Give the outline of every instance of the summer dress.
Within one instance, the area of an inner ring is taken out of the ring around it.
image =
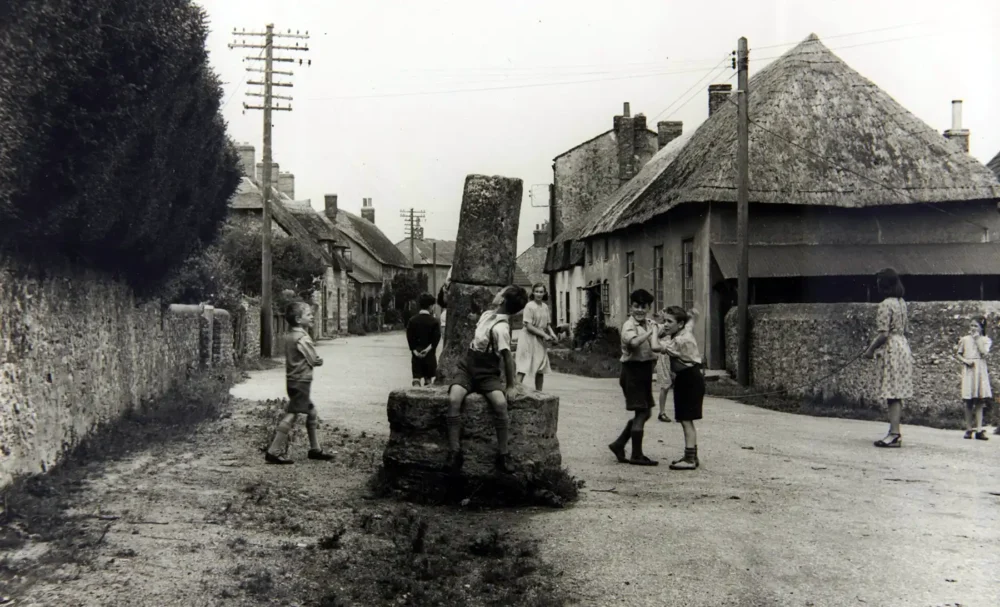
[[[963,365],[962,374],[962,400],[992,398],[992,393],[987,365],[983,357],[988,354],[992,343],[990,338],[984,336],[976,337],[967,334],[959,342],[958,355],[973,362],[972,366]]]
[[[911,398],[913,394],[913,358],[906,335],[907,323],[907,306],[902,298],[889,297],[882,301],[879,305],[876,319],[877,331],[887,333],[887,340],[877,352],[880,359],[880,397],[887,400],[897,400]]]
[[[550,320],[550,314],[548,305],[530,301],[524,309],[523,316],[523,321],[525,328],[522,328],[518,341],[516,355],[516,361],[517,373],[532,377],[539,373],[544,374],[550,372],[550,365],[547,350],[547,345],[543,339],[529,332],[526,328],[529,324],[543,331],[547,332]]]

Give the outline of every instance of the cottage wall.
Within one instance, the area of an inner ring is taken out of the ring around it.
[[[749,219],[751,244],[822,244],[833,245],[943,243],[983,243],[983,230],[980,225],[990,227],[990,241],[1000,240],[1000,215],[994,202],[975,203],[949,203],[934,205],[939,209],[946,210],[947,214],[926,205],[911,204],[879,208],[849,209],[783,205],[751,205]],[[712,243],[737,243],[737,218],[735,204],[713,203]]]
[[[15,475],[45,471],[98,426],[115,421],[126,411],[152,402],[198,367],[233,364],[232,325],[226,312],[202,306],[160,306],[159,302],[139,304],[129,288],[96,273],[47,270],[44,277],[27,275],[24,268],[7,261],[0,261],[0,412],[0,487],[9,483]]]
[[[654,292],[654,247],[663,246],[664,263],[662,301],[664,306],[683,304],[682,247],[684,240],[693,239],[694,272],[694,306],[701,313],[693,331],[708,357],[712,346],[706,335],[706,317],[711,305],[709,275],[709,237],[710,215],[708,207],[690,207],[672,212],[669,222],[662,218],[649,222],[642,226],[591,239],[595,251],[593,263],[584,262],[585,280],[587,284],[609,282],[610,316],[606,319],[609,325],[620,326],[628,315],[630,294],[626,276],[626,257],[628,252],[634,253],[636,275],[634,287]],[[603,261],[604,238],[608,241],[609,260]]]
[[[750,307],[750,374],[753,389],[763,391],[789,389],[791,395],[828,401],[839,399],[856,405],[879,406],[883,404],[877,392],[878,366],[863,358],[830,379],[819,381],[862,352],[874,336],[876,304],[779,304]],[[1000,315],[1000,301],[984,302],[908,302],[910,344],[914,357],[914,398],[903,403],[907,409],[934,410],[960,406],[960,366],[952,357],[960,337],[967,333],[969,321],[974,315],[987,315],[990,334],[996,345],[987,359],[995,380],[1000,374],[1000,336],[996,332]],[[734,308],[726,317],[727,369],[736,375],[736,316]]]
[[[569,324],[571,329],[575,328],[575,323],[581,318],[586,309],[586,301],[583,287],[586,283],[584,267],[576,266],[567,270],[558,273],[556,279],[556,291],[555,296],[557,303],[557,325]],[[566,306],[567,294],[569,295],[569,310]],[[554,296],[550,293],[550,300]]]
[[[613,132],[608,132],[566,153],[554,161],[554,193],[556,200],[556,235],[580,219],[590,210],[619,187],[619,167],[617,138]]]
[[[357,242],[352,239],[347,239],[351,249],[352,263],[354,266],[363,270],[375,277],[385,280],[382,264],[362,246]]]

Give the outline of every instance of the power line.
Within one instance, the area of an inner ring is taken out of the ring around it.
[[[826,40],[835,39],[873,33],[907,28],[935,23],[932,21],[924,21],[907,24],[878,28],[854,32],[825,36],[822,39]],[[787,46],[793,46],[801,43],[801,39],[797,41],[763,46],[756,46],[750,49],[751,51],[756,50],[762,50]]]
[[[654,116],[652,120],[654,122],[664,113],[673,107],[677,102],[679,100],[699,86],[704,81],[706,76],[708,76],[729,60],[729,55],[726,55],[712,68],[689,88],[685,91],[666,107]]]

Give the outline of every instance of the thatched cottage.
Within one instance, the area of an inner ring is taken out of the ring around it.
[[[905,278],[910,300],[1000,299],[1000,184],[987,168],[908,111],[832,53],[813,34],[750,79],[749,112],[750,281],[752,303],[872,301],[874,297],[872,274],[883,266],[894,266]],[[654,291],[663,304],[695,307],[703,311],[695,333],[712,368],[724,367],[724,316],[734,304],[737,273],[736,207],[737,107],[727,100],[694,132],[667,143],[635,176],[570,229],[585,246],[584,278],[592,288],[586,304],[591,313],[606,312],[608,324],[619,325],[626,318],[629,292],[640,287]],[[573,240],[555,242],[549,256],[569,256]]]

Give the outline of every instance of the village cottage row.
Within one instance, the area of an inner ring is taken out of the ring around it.
[[[752,304],[808,304],[876,301],[873,274],[882,267],[894,267],[903,276],[910,301],[976,301],[1000,299],[1000,184],[992,171],[968,154],[969,131],[961,128],[961,101],[954,104],[952,128],[943,137],[842,61],[812,35],[750,79],[749,113],[750,287]],[[554,278],[554,321],[572,326],[583,316],[595,317],[605,326],[620,326],[628,312],[628,294],[638,287],[654,292],[657,308],[675,304],[703,311],[694,331],[711,368],[727,367],[726,316],[735,305],[737,270],[736,199],[737,107],[729,84],[713,85],[708,90],[709,118],[690,134],[677,122],[660,122],[653,133],[642,115],[630,116],[629,104],[608,131],[554,158],[554,240],[547,249],[543,272]],[[1000,174],[1000,154],[989,163]]]

